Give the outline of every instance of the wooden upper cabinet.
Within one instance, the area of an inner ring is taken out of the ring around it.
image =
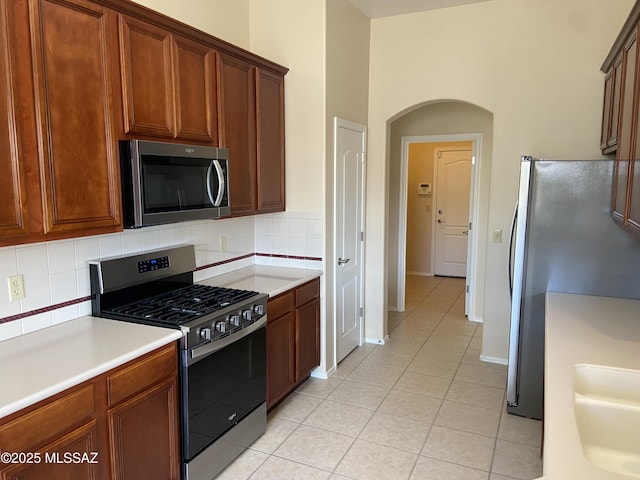
[[[216,52],[205,46],[182,37],[175,37],[174,45],[175,73],[176,137],[182,139],[217,144],[217,111],[216,78]]]
[[[0,0],[0,199],[0,246],[122,231],[118,141],[136,138],[222,146],[230,150],[229,176],[232,217],[285,210],[284,135],[284,76],[288,69],[126,0]]]
[[[638,47],[637,42],[637,33],[635,29],[624,47],[623,53],[622,84],[620,107],[620,123],[614,180],[614,189],[612,207],[612,215],[617,219],[624,221],[626,209],[627,192],[630,160],[631,160],[633,135],[632,124],[634,120],[634,93],[636,81]]]
[[[255,110],[255,67],[251,64],[228,54],[218,54],[218,103],[220,139],[221,146],[229,149],[229,193],[231,201],[231,215],[243,215],[255,213],[257,204],[257,184]]]
[[[26,175],[21,159],[22,153],[18,135],[16,108],[15,100],[16,96],[14,85],[17,80],[14,75],[15,67],[11,60],[12,56],[11,42],[16,36],[8,36],[13,23],[9,18],[8,10],[13,5],[9,2],[1,2],[0,7],[0,172],[0,201],[2,205],[0,209],[0,238],[24,236],[28,234],[27,216]]]
[[[601,68],[606,75],[604,113],[608,107],[606,95],[608,91],[612,103],[610,107],[612,117],[616,115],[616,106],[618,107],[617,124],[614,128],[616,118],[612,118],[607,141],[609,150],[602,150],[606,153],[616,149],[616,159],[613,178],[612,216],[621,226],[640,238],[640,60],[640,50],[637,39],[640,35],[640,0],[634,3],[631,11]],[[606,127],[603,123],[603,135]]]
[[[259,213],[281,211],[285,211],[285,155],[284,132],[284,77],[258,68],[257,75],[256,101],[257,105],[257,157],[258,187],[258,208]]]
[[[123,93],[124,133],[134,136],[147,136],[172,139],[176,138],[206,143],[217,143],[215,71],[215,50],[186,38],[176,36],[163,29],[142,21],[120,14],[119,21],[122,89]]]
[[[620,105],[623,82],[623,55],[621,54],[607,73],[605,79],[605,84],[601,133],[601,142],[600,146],[603,153],[610,153],[616,150],[618,141],[618,130],[620,122]]]
[[[112,83],[112,55],[116,51],[115,36],[116,29],[114,12],[98,4],[83,0],[29,0],[33,76],[35,85],[36,127],[38,142],[39,166],[42,195],[43,234],[52,234],[56,237],[116,231],[121,226],[120,211],[120,187],[117,144],[111,100],[114,89]]]
[[[174,100],[173,96],[172,61],[171,57],[172,41],[170,33],[157,27],[124,15],[119,15],[120,59],[125,133],[173,138],[175,134],[175,124],[173,112]]]

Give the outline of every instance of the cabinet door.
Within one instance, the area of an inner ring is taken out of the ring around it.
[[[225,54],[218,54],[218,87],[219,91],[218,100],[220,139],[221,146],[229,149],[229,166],[231,210],[232,215],[244,215],[256,212],[256,193],[257,189],[256,176],[256,150],[255,111],[255,67],[248,63],[232,56]]]
[[[620,107],[622,84],[623,75],[622,62],[622,55],[614,62],[613,73],[613,78],[612,82],[613,86],[613,90],[611,94],[611,117],[609,123],[609,129],[607,137],[607,147],[613,147],[617,145],[618,139],[618,134],[620,119]]]
[[[614,178],[614,187],[612,207],[612,214],[618,221],[624,221],[626,208],[628,180],[633,138],[632,129],[634,106],[634,89],[636,80],[637,60],[637,36],[635,30],[623,49],[623,81],[620,104],[620,124]]]
[[[0,205],[0,238],[24,236],[28,233],[27,220],[27,195],[25,182],[26,174],[23,169],[23,164],[20,160],[22,154],[18,137],[16,106],[14,102],[16,95],[14,77],[14,67],[11,60],[11,39],[9,32],[14,22],[9,19],[8,9],[15,5],[10,2],[1,2],[0,7],[0,173]]]
[[[296,381],[298,382],[308,376],[313,369],[320,364],[320,313],[319,300],[316,299],[296,309]]]
[[[120,14],[119,20],[122,93],[124,116],[124,133],[170,138],[175,137],[173,70],[171,53],[172,38],[169,32],[149,24]]]
[[[259,212],[273,212],[285,210],[285,155],[284,132],[284,80],[282,76],[258,69],[257,74],[256,100],[257,128],[257,148],[258,208]]]
[[[295,359],[294,352],[295,346],[294,317],[293,312],[290,312],[274,320],[269,320],[267,327],[267,407],[269,408],[286,395],[295,385],[296,380],[295,373]]]
[[[600,146],[601,150],[605,150],[608,146],[609,134],[611,127],[613,93],[613,89],[615,77],[614,76],[614,69],[610,70],[605,77],[604,89],[603,110],[601,129],[601,139]]]
[[[111,106],[112,83],[111,70],[113,49],[115,45],[115,13],[103,7],[85,0],[30,0],[30,18],[33,43],[33,73],[35,84],[40,177],[42,182],[43,208],[43,229],[45,234],[103,233],[117,230],[120,225],[120,184],[117,153],[117,143]]]
[[[176,130],[177,138],[209,143],[217,145],[217,123],[216,90],[215,85],[216,79],[215,70],[216,66],[215,51],[207,47],[184,38],[176,37],[174,41],[176,113]]]
[[[179,425],[177,401],[177,379],[173,377],[108,411],[112,474],[112,478],[136,480],[144,478],[180,480]]]
[[[75,430],[56,441],[47,445],[37,452],[29,452],[38,454],[40,461],[36,463],[26,463],[16,464],[0,471],[0,480],[49,480],[54,479],[77,480],[97,480],[105,477],[106,465],[101,468],[101,464],[108,460],[98,455],[98,434],[97,421],[95,420]]]

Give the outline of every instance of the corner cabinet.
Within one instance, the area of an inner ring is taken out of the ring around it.
[[[319,279],[315,279],[296,288],[283,293],[269,300],[267,308],[268,315],[267,332],[267,409],[272,408],[281,401],[309,377],[312,370],[320,364],[320,324]]]
[[[0,245],[4,245],[113,232],[121,229],[119,179],[117,141],[114,129],[115,120],[111,100],[114,89],[112,75],[115,41],[115,16],[112,11],[100,5],[84,0],[17,0],[2,3],[0,19],[4,25],[0,34],[0,86],[3,99],[0,104],[3,121],[8,128],[2,128],[2,165],[9,174],[3,176],[2,199],[13,207],[0,214]]]
[[[176,344],[161,348],[142,357],[0,420],[0,452],[23,452],[31,457],[0,464],[0,480],[48,480],[54,478],[78,480],[159,478],[173,480],[180,479],[178,399],[177,388],[177,368],[178,362]]]
[[[640,2],[637,0],[601,69],[605,74],[605,88],[601,137],[601,146],[603,153],[616,152],[616,159],[614,171],[611,212],[613,219],[626,229],[636,235],[640,235],[640,136],[638,132],[640,125],[640,68],[638,38],[640,30]]]

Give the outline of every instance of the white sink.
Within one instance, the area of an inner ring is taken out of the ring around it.
[[[582,364],[574,366],[575,415],[583,451],[586,458],[593,464],[603,469],[636,478],[640,478],[640,371],[592,365]]]

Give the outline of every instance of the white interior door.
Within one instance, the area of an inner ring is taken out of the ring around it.
[[[469,222],[469,207],[471,180],[472,150],[445,150],[436,149],[436,164],[435,181],[436,187],[435,216],[435,255],[434,271],[435,275],[465,277],[467,270],[467,257]]]
[[[336,285],[335,291],[336,299],[336,356],[338,363],[358,345],[362,344],[363,334],[362,322],[363,318],[363,234],[364,184],[366,127],[335,118],[335,207],[336,257],[334,261]]]

